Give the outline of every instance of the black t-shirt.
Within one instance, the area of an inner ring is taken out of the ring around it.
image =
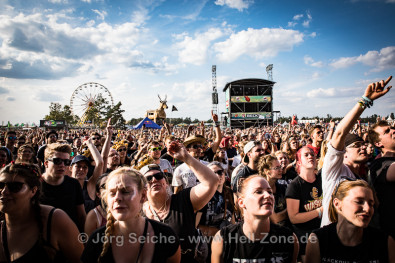
[[[237,149],[233,147],[230,147],[232,148],[228,148],[226,151],[227,155],[228,158],[232,158],[237,155]]]
[[[77,215],[77,211],[76,206],[84,204],[84,201],[81,187],[79,182],[75,179],[68,176],[64,176],[64,181],[59,185],[51,185],[42,180],[42,192],[41,203],[47,205],[59,208],[66,212],[74,222],[78,225]]]
[[[363,262],[388,262],[388,236],[376,229],[371,227],[368,227],[363,230],[363,240],[361,244],[352,247],[343,245],[339,239],[336,228],[336,222],[323,227],[314,231],[318,238],[320,250],[321,262],[340,262],[344,263]]]
[[[192,188],[188,188],[183,190],[178,193],[171,196],[171,203],[169,213],[163,222],[171,227],[180,239],[181,250],[194,249],[194,244],[189,240],[196,234],[195,223],[195,213],[191,201],[190,196],[190,192]]]
[[[223,239],[223,248],[222,257],[225,262],[292,262],[294,249],[293,234],[289,229],[274,224],[270,224],[270,231],[267,236],[260,240],[256,241],[252,241],[247,238],[242,230],[243,222],[234,225],[230,225],[221,229],[220,234]]]
[[[238,171],[234,179],[233,181],[232,179],[232,190],[233,192],[237,192],[238,183],[241,178],[245,178],[244,179],[254,174],[257,174],[258,172],[258,171],[251,169],[247,164],[246,166]]]
[[[230,199],[225,197],[224,192],[220,193],[221,192],[216,191],[213,197],[204,208],[199,211],[203,213],[202,214],[201,219],[199,225],[211,226],[213,227],[220,228],[229,224],[231,220],[234,208]],[[226,204],[226,212],[225,209],[225,202]]]
[[[151,242],[155,242],[155,247],[153,257],[151,262],[166,262],[169,257],[173,256],[176,252],[179,246],[179,241],[173,230],[168,226],[159,222],[153,220],[147,219],[151,225],[157,238],[146,236]],[[81,257],[81,261],[85,263],[97,263],[103,248],[103,240],[105,240],[105,231],[106,227],[104,226],[95,231],[90,237]],[[112,246],[109,246],[108,250],[103,259],[102,258],[102,262],[114,262],[112,250]],[[130,236],[129,242],[137,242],[139,241],[138,237],[134,236]]]
[[[286,198],[295,199],[300,201],[299,208],[299,213],[308,212],[321,207],[323,195],[321,177],[317,177],[313,183],[310,183],[298,176],[288,185],[286,192]],[[304,223],[294,224],[295,230],[296,232],[299,228],[304,231],[311,231],[315,229],[320,227],[321,220],[318,217]]]
[[[379,203],[377,211],[376,216],[378,216],[379,223],[381,230],[389,234],[395,238],[395,182],[389,182],[386,177],[387,172],[390,165],[395,162],[395,157],[383,157],[375,160],[372,164],[370,170],[369,179],[374,187],[376,191],[377,196]]]
[[[202,160],[209,162],[212,162],[214,158],[215,154],[212,149],[211,147],[209,148],[204,152],[204,156],[203,156]]]
[[[297,177],[298,175],[298,174],[293,166],[292,167],[288,169],[286,173],[282,175],[282,178],[277,181],[281,184],[285,184],[287,185],[291,183],[293,179]]]

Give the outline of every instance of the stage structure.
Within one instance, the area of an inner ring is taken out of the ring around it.
[[[225,93],[226,108],[225,120],[227,127],[236,128],[247,128],[252,126],[259,127],[267,124],[272,125],[273,123],[273,95],[272,90],[275,82],[268,80],[251,78],[249,79],[241,79],[226,84],[223,90]]]

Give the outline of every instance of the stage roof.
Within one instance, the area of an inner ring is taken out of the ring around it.
[[[248,78],[250,79],[242,79],[233,81],[226,84],[223,90],[224,93],[230,85],[273,85],[277,82],[269,81],[271,80],[252,78]]]

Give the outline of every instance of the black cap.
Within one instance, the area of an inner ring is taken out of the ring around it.
[[[363,141],[361,142],[365,141],[359,136],[355,134],[347,134],[345,138],[345,147],[346,147],[353,143],[359,141]]]
[[[88,166],[90,165],[90,161],[89,160],[86,156],[82,155],[78,155],[74,157],[71,163],[71,165],[73,165],[79,162],[83,161],[87,162]]]

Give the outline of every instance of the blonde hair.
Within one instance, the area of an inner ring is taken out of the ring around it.
[[[115,219],[111,213],[108,206],[105,205],[108,195],[108,183],[111,179],[119,176],[126,175],[131,178],[133,182],[137,185],[138,192],[144,191],[146,188],[146,179],[139,171],[129,167],[121,167],[111,172],[108,176],[106,182],[106,188],[104,192],[102,197],[103,207],[107,207],[107,221],[106,225],[105,234],[106,238],[104,239],[103,248],[101,253],[98,259],[98,262],[102,262],[102,260],[107,252],[111,244],[110,240],[111,235],[113,235],[114,231],[114,227]]]
[[[258,166],[258,171],[259,175],[260,175],[266,178],[267,180],[265,172],[266,170],[270,170],[273,166],[273,161],[275,161],[278,159],[274,156],[270,155],[265,155],[259,159]]]
[[[45,150],[45,161],[52,157],[56,152],[66,153],[70,155],[72,151],[72,148],[67,144],[55,143],[51,143],[53,144],[48,144]]]
[[[324,161],[326,153],[328,149],[327,143],[329,143],[325,140],[324,140],[321,145],[320,154],[320,160],[319,158],[317,169],[320,170],[323,166]]]
[[[347,196],[349,191],[354,188],[357,187],[363,187],[371,190],[373,195],[375,206],[378,204],[377,198],[374,190],[366,181],[362,180],[358,180],[352,181],[346,180],[345,181],[341,181],[338,185],[334,190],[332,194],[328,212],[329,218],[331,222],[337,222],[338,220],[338,213],[333,203],[335,198],[341,201]]]

